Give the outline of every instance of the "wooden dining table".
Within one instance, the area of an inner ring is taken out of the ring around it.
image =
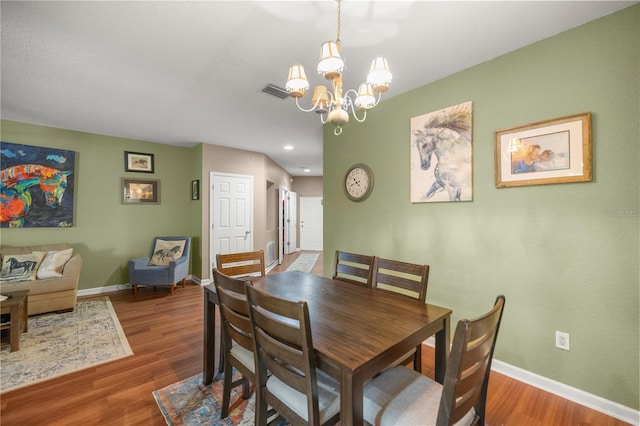
[[[420,302],[402,295],[354,285],[329,278],[298,271],[289,271],[250,279],[254,286],[275,296],[295,301],[303,300],[308,303],[311,322],[313,345],[318,357],[318,367],[340,382],[341,390],[341,425],[363,425],[363,388],[368,381],[431,336],[435,335],[435,378],[438,382],[443,383],[450,342],[450,309]],[[204,286],[204,385],[212,382],[215,370],[216,334],[215,307],[218,303],[214,285]]]

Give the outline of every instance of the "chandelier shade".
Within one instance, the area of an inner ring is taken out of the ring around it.
[[[297,107],[304,112],[310,112],[314,111],[320,115],[322,124],[330,123],[335,126],[334,134],[338,135],[342,133],[342,127],[348,123],[350,114],[359,122],[365,122],[367,110],[374,108],[379,102],[382,94],[388,90],[392,77],[387,61],[384,57],[378,56],[372,62],[365,82],[360,84],[357,92],[353,89],[344,91],[342,75],[345,65],[341,55],[340,27],[341,9],[341,0],[336,0],[338,5],[337,12],[337,30],[336,41],[327,41],[322,43],[320,57],[316,70],[327,80],[331,82],[331,90],[322,84],[314,87],[310,108],[303,108],[299,101],[310,87],[303,66],[299,64],[290,67],[288,80],[285,87],[291,97],[295,98]],[[362,112],[361,116],[357,116],[357,112]]]
[[[306,76],[303,65],[298,64],[297,65],[291,66],[289,70],[289,76],[286,85],[286,89],[292,97],[302,97],[309,88],[309,83]]]

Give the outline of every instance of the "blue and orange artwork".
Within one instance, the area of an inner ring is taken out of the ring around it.
[[[75,151],[0,142],[0,226],[4,228],[27,227],[69,227],[73,225]]]

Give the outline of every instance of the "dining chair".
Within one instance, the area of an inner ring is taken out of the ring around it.
[[[374,256],[363,255],[336,250],[335,257],[335,263],[333,279],[349,283],[368,287],[372,287],[372,279]]]
[[[246,287],[256,353],[256,385],[255,424],[261,426],[267,425],[267,407],[271,406],[282,417],[292,424],[327,425],[335,424],[340,418],[340,383],[317,368],[317,358],[313,348],[312,336],[308,306],[304,301],[291,301],[272,296],[251,286]]]
[[[484,425],[485,419],[487,390],[492,360],[506,298],[500,294],[490,311],[478,318],[471,320],[462,320],[458,322],[445,374],[444,384],[440,384],[421,374],[405,367],[399,366],[384,372],[366,385],[364,391],[364,420],[375,425],[415,424],[443,426]]]
[[[219,302],[220,315],[222,324],[221,331],[221,355],[220,362],[224,363],[223,394],[221,418],[228,418],[231,389],[239,385],[243,385],[242,398],[247,399],[250,395],[249,380],[255,384],[255,370],[254,347],[249,309],[246,297],[246,286],[251,284],[251,282],[227,276],[214,268],[213,273],[215,287]],[[232,382],[234,366],[241,373],[242,377],[238,381]]]
[[[265,276],[265,268],[264,253],[263,249],[258,251],[245,252],[222,254],[216,254],[216,267],[219,271],[228,276],[237,278],[242,277],[261,276]]]
[[[418,300],[425,304],[427,291],[429,272],[430,268],[429,265],[423,265],[376,257],[374,263],[372,270],[372,287],[379,290],[399,293]],[[420,344],[413,350],[405,355],[392,365],[403,364],[413,361],[415,371],[422,372],[422,345]]]

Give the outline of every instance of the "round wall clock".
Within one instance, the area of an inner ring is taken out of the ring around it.
[[[374,178],[372,170],[366,164],[355,164],[349,168],[345,176],[344,187],[347,197],[353,201],[363,201],[370,195],[373,190],[374,182]]]

